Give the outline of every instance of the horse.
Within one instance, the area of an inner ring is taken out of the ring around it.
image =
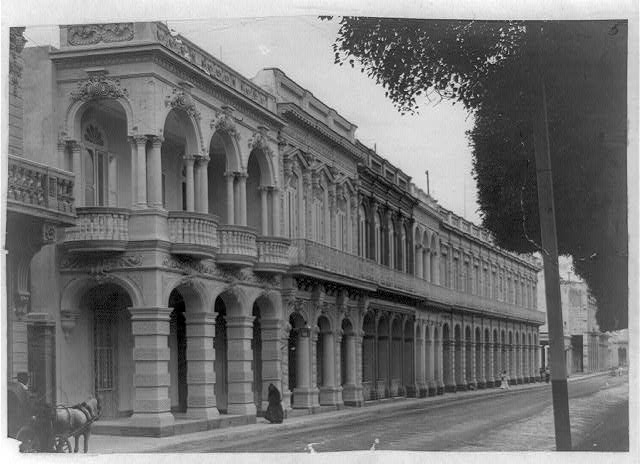
[[[55,434],[68,436],[73,435],[75,442],[74,454],[78,452],[79,444],[79,437],[83,435],[84,443],[84,453],[88,453],[88,442],[91,431],[91,424],[101,415],[101,407],[99,398],[91,397],[85,401],[70,407],[56,406],[53,423],[53,430]]]

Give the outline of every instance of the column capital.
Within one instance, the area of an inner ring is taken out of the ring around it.
[[[192,164],[196,161],[198,156],[193,154],[184,154],[183,157],[182,157],[184,161]]]
[[[171,313],[173,310],[173,308],[167,307],[128,307],[132,320],[143,321],[154,321],[158,320],[165,321],[169,321]]]
[[[71,139],[66,141],[68,146],[69,146],[73,153],[74,152],[80,152],[81,148],[81,146],[80,142],[74,139]]]
[[[233,171],[225,171],[223,174],[224,177],[227,178],[232,178],[232,179],[236,177],[237,172]]]
[[[185,312],[186,324],[215,324],[217,313],[215,312]]]
[[[232,327],[243,327],[252,326],[255,318],[254,316],[228,316],[228,314],[225,318],[227,326],[227,328]]]
[[[241,179],[245,181],[248,176],[248,173],[244,171],[240,171],[235,173],[239,180]]]
[[[196,160],[200,165],[204,165],[208,164],[210,160],[210,156],[206,153],[202,153],[198,154],[194,154],[194,156]]]
[[[128,137],[129,141],[134,144],[139,145],[146,144],[148,137],[145,135],[141,135],[137,134],[139,135],[133,135]]]
[[[148,135],[148,140],[150,140],[153,146],[159,146],[163,143],[164,139],[162,136],[156,135]]]

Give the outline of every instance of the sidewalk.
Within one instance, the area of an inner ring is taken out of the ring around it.
[[[393,410],[399,411],[412,408],[417,405],[436,405],[482,397],[507,395],[511,392],[526,390],[550,388],[550,384],[542,382],[512,386],[509,392],[498,388],[452,393],[446,393],[440,396],[421,398],[394,398],[368,402],[362,407],[349,407],[339,410],[309,415],[297,416],[287,419],[281,424],[271,424],[263,418],[258,418],[255,424],[231,427],[159,438],[151,437],[135,437],[104,435],[92,435],[89,442],[89,448],[90,454],[128,453],[148,453],[176,445],[206,439],[219,441],[230,440],[237,435],[241,435],[245,438],[255,435],[263,435],[276,431],[281,432],[306,428],[319,427],[327,423],[347,417],[351,419],[375,413]],[[608,371],[570,377],[568,382],[589,377],[602,376],[608,376]]]

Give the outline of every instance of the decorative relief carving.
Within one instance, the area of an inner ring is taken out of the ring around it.
[[[226,105],[222,106],[222,112],[216,115],[216,119],[212,120],[211,124],[211,128],[215,131],[219,131],[224,132],[231,136],[237,141],[239,140],[239,133],[237,129],[233,115],[233,107]]]
[[[22,76],[23,66],[19,59],[19,57],[26,43],[26,40],[23,35],[25,28],[23,27],[12,27],[10,30],[10,47],[9,72],[10,84],[12,88],[14,96],[18,95],[19,82]]]
[[[109,43],[114,42],[131,41],[134,37],[134,28],[133,23],[113,23],[111,24],[98,24],[69,26],[67,29],[67,40],[69,45],[76,46],[96,44],[102,42]]]
[[[53,224],[45,222],[42,226],[42,238],[43,244],[49,244],[55,242],[56,238],[56,228]]]
[[[194,102],[186,86],[184,86],[180,89],[174,88],[171,96],[168,96],[165,101],[165,105],[169,106],[173,109],[177,109],[185,111],[190,116],[197,120],[200,120],[200,114],[197,110]]]
[[[79,82],[77,90],[71,93],[71,101],[88,101],[98,99],[115,99],[128,96],[128,91],[120,87],[120,83],[119,79],[110,79],[106,77],[107,72],[101,69],[100,71],[90,72],[87,80]]]
[[[66,341],[67,339],[68,341],[76,325],[77,320],[79,316],[79,312],[72,310],[66,310],[64,309],[60,311],[60,317],[61,327]]]
[[[248,147],[250,152],[255,149],[260,149],[266,154],[273,158],[274,154],[268,144],[267,136],[268,128],[264,126],[258,126],[258,131],[254,133],[252,137],[248,140]]]
[[[137,267],[142,265],[142,256],[138,255],[124,255],[120,257],[102,258],[97,259],[89,257],[67,256],[62,259],[60,263],[60,268],[67,270],[89,270],[90,274],[98,275],[110,272],[114,269]]]

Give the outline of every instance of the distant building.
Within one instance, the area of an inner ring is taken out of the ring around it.
[[[612,366],[609,345],[609,334],[601,332],[596,320],[597,303],[590,291],[587,284],[569,270],[571,265],[565,266],[561,262],[561,278],[560,283],[563,319],[563,328],[565,347],[565,361],[568,374],[585,373],[605,370]],[[541,367],[547,366],[548,350],[548,327],[546,323],[540,327],[541,361]],[[538,299],[541,309],[546,312],[546,306],[544,280],[543,272],[541,270],[539,277]],[[563,273],[567,278],[562,277]]]

